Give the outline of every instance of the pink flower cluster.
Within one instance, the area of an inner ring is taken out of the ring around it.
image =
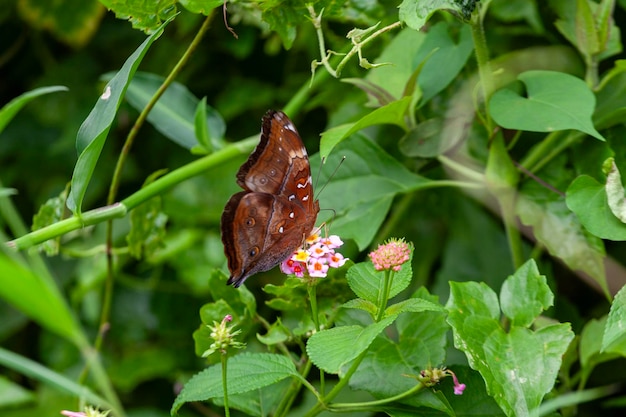
[[[322,239],[317,233],[313,233],[306,241],[304,247],[295,251],[292,256],[280,264],[281,271],[286,274],[303,277],[306,272],[311,277],[326,277],[329,268],[338,268],[344,265],[348,259],[343,257],[340,253],[336,253],[335,249],[343,245],[343,241],[336,235],[332,235]]]
[[[369,254],[369,256],[376,270],[380,271],[385,270],[389,270],[400,271],[402,265],[410,259],[411,250],[411,246],[402,239],[391,239],[383,245],[379,245],[377,249]]]

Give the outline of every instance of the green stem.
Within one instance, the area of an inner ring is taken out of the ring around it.
[[[311,278],[316,281],[310,282],[307,286],[307,290],[311,307],[312,319],[313,320],[316,332],[320,332],[319,315],[316,292],[317,284],[317,278]],[[323,370],[320,370],[320,392],[323,397],[325,390],[325,375]]]
[[[227,380],[227,357],[225,354],[221,354],[222,377],[222,381],[224,397],[224,402],[225,416],[228,417],[230,416],[228,397]]]
[[[488,102],[495,89],[495,84],[493,78],[493,72],[489,60],[489,54],[482,22],[482,13],[479,11],[472,16],[470,24],[474,46],[476,59],[478,67],[478,71],[481,82],[484,104],[485,102],[485,110]],[[492,121],[488,112],[484,111],[486,115],[485,120],[488,135],[490,136],[494,128]]]
[[[257,135],[231,145],[219,151],[201,158],[175,170],[151,183],[124,199],[119,203],[95,209],[85,212],[79,217],[75,216],[27,234],[7,243],[8,246],[21,251],[58,236],[111,219],[124,217],[129,211],[153,197],[162,194],[170,188],[186,180],[229,161],[239,155],[249,154],[258,141]]]
[[[368,351],[366,348],[353,362],[350,367],[346,373],[338,382],[329,393],[325,395],[321,401],[304,415],[304,417],[311,417],[317,415],[325,409],[327,409],[327,404],[335,398],[340,392],[348,383],[351,377],[356,371],[358,367],[365,357]]]
[[[394,272],[390,270],[385,270],[384,274],[383,283],[383,287],[379,293],[378,308],[377,316],[375,320],[378,323],[383,317],[387,304],[391,286],[391,282],[393,281]]]
[[[577,131],[557,131],[549,134],[538,144],[529,151],[524,159],[519,164],[530,172],[534,173],[538,171],[566,149],[581,139],[585,134]]]
[[[406,391],[397,395],[383,399],[365,402],[355,403],[336,403],[328,406],[328,410],[340,412],[348,410],[352,412],[357,411],[361,411],[371,410],[372,407],[377,407],[391,403],[409,397],[418,393],[426,387],[422,383],[418,383],[417,385]]]

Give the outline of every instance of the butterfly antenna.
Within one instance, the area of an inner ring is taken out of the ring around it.
[[[347,156],[343,156],[341,160],[337,165],[332,173],[329,177],[328,179],[322,187],[317,193],[316,199],[320,198],[319,197],[319,196],[329,183],[333,177],[334,177],[345,160]],[[316,180],[316,188],[319,181],[320,175],[322,170],[320,165],[320,170],[318,172]],[[322,158],[322,163],[321,165],[324,165],[326,158]]]

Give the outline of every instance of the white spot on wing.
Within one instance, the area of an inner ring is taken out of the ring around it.
[[[295,217],[294,212],[290,212],[289,214],[289,218],[293,219]]]
[[[301,199],[303,200],[301,201],[308,201],[309,197],[309,195],[307,195]]]

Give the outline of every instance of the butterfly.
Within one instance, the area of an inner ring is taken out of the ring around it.
[[[319,210],[319,203],[314,197],[310,166],[307,151],[292,121],[281,111],[270,110],[263,116],[260,142],[247,160],[240,168],[236,176],[238,185],[245,190],[233,195],[226,204],[221,219],[221,234],[230,273],[228,284],[238,288],[251,275],[268,270],[285,260],[300,246],[313,230]]]

